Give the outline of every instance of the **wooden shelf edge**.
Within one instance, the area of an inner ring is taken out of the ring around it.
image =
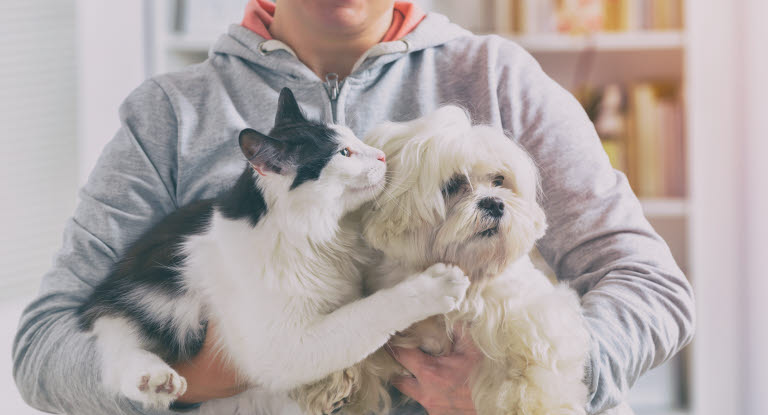
[[[501,35],[516,42],[528,51],[544,53],[549,52],[568,52],[573,53],[592,49],[598,51],[610,52],[633,51],[683,50],[685,46],[685,34],[681,31],[642,31],[640,32],[601,33],[579,36],[555,33],[551,34],[529,34],[525,35],[507,34]]]
[[[685,37],[682,31],[647,31],[640,32],[602,33],[578,36],[562,34],[536,34],[520,35],[499,33],[499,35],[512,40],[531,52],[580,52],[591,48],[600,51],[607,51],[682,50],[685,45]],[[181,52],[207,52],[215,40],[215,33],[211,38],[202,35],[188,34],[171,34],[166,37],[164,44],[167,50]]]
[[[645,214],[649,217],[656,218],[665,218],[686,217],[689,212],[689,205],[687,200],[683,198],[641,198],[640,200]]]
[[[215,41],[217,35],[213,34],[209,37],[198,35],[176,34],[170,34],[165,37],[164,45],[167,50],[176,52],[197,53],[207,53],[208,51]]]

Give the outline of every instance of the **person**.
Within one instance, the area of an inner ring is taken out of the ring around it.
[[[692,289],[662,240],[645,219],[624,175],[612,169],[593,127],[577,101],[544,73],[536,61],[517,44],[497,36],[477,36],[451,23],[443,15],[423,13],[412,4],[390,0],[280,0],[276,5],[265,0],[250,0],[242,25],[234,25],[214,44],[205,63],[148,79],[127,97],[120,109],[121,128],[106,147],[80,194],[80,203],[66,228],[63,245],[35,300],[24,311],[14,343],[14,376],[25,401],[40,410],[73,414],[164,414],[183,409],[183,405],[235,394],[240,390],[230,369],[211,352],[216,327],[211,327],[202,352],[191,361],[176,366],[189,381],[189,390],[170,411],[145,411],[129,400],[104,393],[99,383],[99,361],[92,340],[78,328],[75,310],[130,243],[175,208],[220,192],[241,170],[243,161],[237,154],[234,138],[245,126],[265,131],[270,129],[280,88],[290,86],[308,116],[347,125],[359,136],[383,120],[402,121],[416,118],[450,102],[466,107],[475,122],[502,127],[532,155],[541,171],[542,199],[550,229],[537,246],[560,280],[567,282],[579,292],[594,346],[584,376],[590,390],[588,413],[598,413],[618,405],[640,375],[670,358],[692,339],[694,321]],[[394,354],[416,377],[398,379],[394,384],[432,414],[474,412],[465,379],[478,355],[470,347],[439,359],[414,350],[397,350]]]

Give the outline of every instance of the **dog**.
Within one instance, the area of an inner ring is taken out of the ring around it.
[[[462,325],[484,357],[469,378],[474,403],[479,414],[585,414],[588,392],[583,380],[591,342],[577,294],[565,284],[554,284],[532,264],[529,255],[546,229],[545,213],[538,203],[540,188],[536,166],[524,149],[498,129],[490,126],[474,126],[464,110],[449,105],[411,122],[382,124],[367,134],[366,142],[385,151],[389,165],[388,182],[383,195],[362,214],[363,235],[367,243],[380,252],[381,258],[365,281],[367,291],[373,292],[393,286],[409,276],[439,262],[457,265],[469,276],[471,282],[466,297],[457,310],[419,322],[391,338],[390,345],[415,348],[436,356],[449,353],[452,347],[451,334],[455,325]],[[387,377],[408,372],[381,349],[372,359],[379,367],[381,376]]]

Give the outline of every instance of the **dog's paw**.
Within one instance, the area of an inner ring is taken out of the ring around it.
[[[425,302],[428,309],[432,314],[429,315],[447,313],[455,309],[464,299],[470,283],[469,279],[459,267],[442,263],[438,263],[433,265],[410,281],[413,285],[412,287],[419,294],[418,298]]]
[[[142,403],[146,408],[159,409],[167,409],[173,401],[177,399],[186,392],[187,386],[186,380],[171,368],[167,366],[145,371],[139,375],[125,381],[122,390],[123,394],[132,399]]]
[[[292,391],[290,395],[302,408],[304,413],[311,415],[329,415],[338,413],[344,407],[350,403],[352,394],[359,388],[360,374],[358,368],[348,368],[344,370],[335,372],[320,381],[307,385],[302,386]]]
[[[341,411],[341,409],[349,403],[349,399],[350,398],[346,397],[332,404],[331,407],[327,408],[323,413],[323,415],[330,415],[335,414]]]

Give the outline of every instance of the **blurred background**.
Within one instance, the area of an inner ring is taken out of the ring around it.
[[[476,33],[495,33],[517,41],[535,56],[547,73],[578,97],[594,122],[613,165],[626,173],[650,220],[667,241],[697,291],[698,325],[696,341],[676,358],[647,374],[633,388],[629,402],[639,415],[768,414],[768,406],[768,284],[768,172],[768,55],[762,39],[768,39],[768,3],[763,0],[416,0],[424,8],[442,13]],[[231,23],[240,21],[246,0],[0,0],[0,193],[4,212],[0,220],[0,365],[0,414],[34,414],[20,399],[11,378],[10,345],[21,309],[32,297],[60,242],[63,226],[77,202],[77,188],[83,184],[102,148],[118,128],[117,108],[124,97],[146,77],[204,60],[211,42]]]

